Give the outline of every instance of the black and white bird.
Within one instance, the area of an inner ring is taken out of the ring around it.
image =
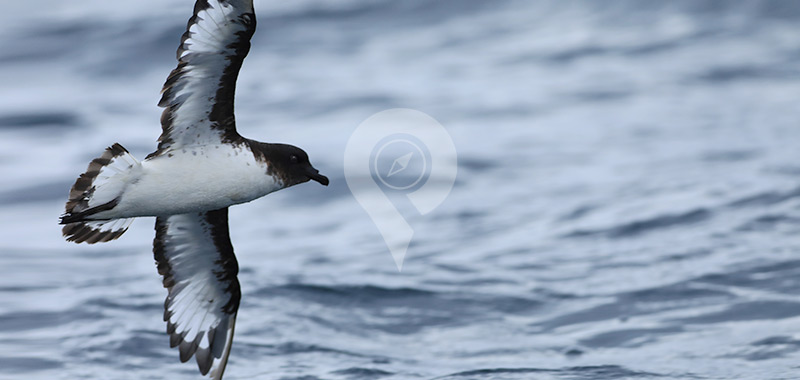
[[[178,65],[167,78],[159,105],[164,108],[161,119],[162,131],[156,151],[139,161],[120,145],[115,144],[90,163],[85,173],[81,174],[71,189],[65,211],[60,220],[67,241],[90,244],[114,240],[121,236],[135,217],[155,216],[154,256],[167,293],[164,316],[171,346],[179,348],[180,360],[184,362],[194,356],[202,374],[221,380],[230,353],[236,317],[241,295],[237,277],[238,267],[228,232],[228,207],[253,200],[275,191],[311,180],[328,186],[328,179],[312,166],[306,152],[291,145],[264,143],[244,138],[236,132],[234,113],[234,96],[236,80],[256,27],[253,0],[197,0],[177,52]]]

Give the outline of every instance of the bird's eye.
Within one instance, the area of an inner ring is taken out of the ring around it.
[[[298,163],[299,160],[297,155],[291,155],[290,158],[291,163]]]

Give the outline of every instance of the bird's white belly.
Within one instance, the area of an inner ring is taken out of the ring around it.
[[[268,174],[266,164],[257,162],[249,149],[225,145],[186,148],[172,153],[171,157],[164,155],[142,162],[141,175],[131,181],[114,210],[117,218],[137,216],[161,216],[213,210],[251,201],[279,189],[281,184]]]

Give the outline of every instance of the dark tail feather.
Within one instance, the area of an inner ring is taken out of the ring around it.
[[[116,170],[124,170],[136,163],[135,160],[124,147],[117,143],[107,148],[101,156],[92,160],[88,166],[85,172],[80,175],[72,187],[69,194],[69,199],[66,205],[66,214],[73,214],[77,215],[94,207],[89,204],[93,197],[96,189],[98,176],[109,168],[114,167],[121,167]],[[133,163],[128,162],[128,158],[134,161]]]
[[[62,217],[62,224],[66,224],[61,231],[68,241],[79,243],[85,242],[91,244],[110,241],[119,238],[128,228],[133,219],[97,220],[90,221],[66,222]]]
[[[92,220],[88,217],[101,212],[113,209],[119,202],[119,198],[126,184],[123,180],[118,179],[117,174],[127,172],[139,163],[126,149],[116,142],[112,147],[107,148],[101,156],[92,160],[84,173],[80,175],[70,190],[65,212],[60,218],[60,224],[65,225],[61,231],[68,241],[79,243],[85,242],[90,244],[109,241],[117,238],[125,232],[130,224],[131,219],[106,220]]]
[[[113,209],[118,203],[120,199],[115,199],[110,202],[75,213],[67,212],[61,215],[60,219],[59,224],[66,224],[78,222],[86,221],[88,216],[104,211]]]

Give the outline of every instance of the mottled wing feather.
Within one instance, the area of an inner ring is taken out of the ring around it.
[[[237,77],[243,61],[250,48],[250,40],[256,28],[256,21],[252,0],[198,0],[195,5],[194,13],[189,21],[177,52],[178,65],[170,74],[164,85],[159,106],[164,107],[161,119],[162,129],[158,147],[148,158],[165,154],[171,150],[187,146],[212,144],[237,141],[242,138],[236,133],[234,114],[234,96]]]
[[[213,379],[221,379],[230,351],[241,293],[237,277],[238,266],[229,237],[228,224],[228,208],[213,211],[190,214],[183,214],[157,218],[155,227],[154,254],[159,273],[163,276],[163,286],[168,289],[164,314],[171,347],[179,347],[180,359],[184,363],[194,356],[203,375],[210,373]]]

